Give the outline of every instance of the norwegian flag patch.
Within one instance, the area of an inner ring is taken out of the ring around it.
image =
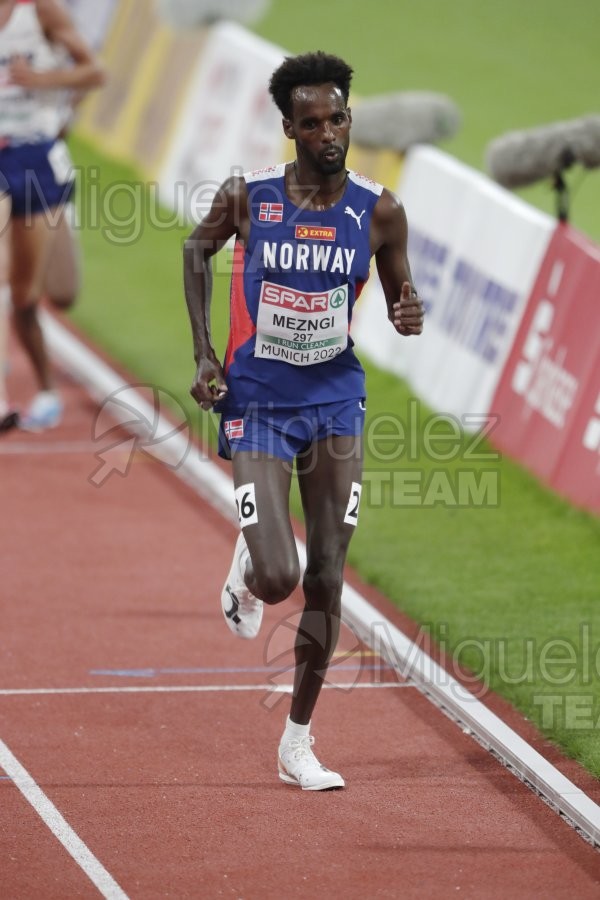
[[[238,419],[226,420],[224,424],[224,431],[228,440],[238,439],[243,437],[244,433],[244,422],[242,418]]]
[[[259,208],[259,221],[278,222],[282,222],[283,218],[283,204],[281,203],[261,202]]]

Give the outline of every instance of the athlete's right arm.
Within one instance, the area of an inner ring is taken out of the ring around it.
[[[247,196],[245,180],[239,177],[230,177],[217,191],[210,210],[184,244],[184,280],[185,296],[192,330],[194,353],[197,368],[190,392],[194,398],[204,409],[208,409],[227,392],[224,373],[211,342],[210,315],[210,306],[212,295],[212,276],[211,257],[223,247],[233,235],[246,239],[248,230]]]
[[[10,78],[13,83],[27,89],[38,90],[61,88],[83,91],[102,86],[105,81],[105,70],[93,51],[78,32],[68,12],[58,0],[36,0],[36,10],[39,22],[47,40],[54,46],[64,48],[70,57],[72,64],[68,66],[62,65],[42,71],[35,71],[25,57],[17,56],[10,65]]]

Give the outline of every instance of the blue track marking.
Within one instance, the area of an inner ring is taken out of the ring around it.
[[[181,675],[240,674],[265,673],[282,673],[289,672],[293,665],[283,667],[258,666],[254,667],[211,667],[189,668],[152,668],[130,669],[97,669],[88,671],[91,676],[133,677],[144,678],[153,678],[166,675]],[[379,664],[346,664],[334,665],[330,667],[336,671],[378,670],[391,668],[383,662]]]

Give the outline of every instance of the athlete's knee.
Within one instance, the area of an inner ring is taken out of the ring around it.
[[[265,603],[273,605],[283,601],[293,592],[299,583],[300,575],[298,563],[293,561],[273,561],[268,568],[262,571],[254,569],[254,575],[257,587],[257,594]]]
[[[338,613],[343,583],[343,566],[332,560],[323,560],[316,564],[310,564],[305,571],[303,579],[303,587],[306,599],[312,607],[331,612]]]

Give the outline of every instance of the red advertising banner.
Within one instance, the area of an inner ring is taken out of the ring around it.
[[[579,505],[600,512],[600,248],[568,225],[559,225],[550,243],[510,354],[491,405],[491,412],[501,417],[494,434],[494,443],[501,450],[521,462],[555,489]]]
[[[598,355],[596,369],[596,377],[589,385],[577,410],[570,433],[552,480],[552,486],[559,492],[577,504],[596,512],[600,512],[600,354]]]

